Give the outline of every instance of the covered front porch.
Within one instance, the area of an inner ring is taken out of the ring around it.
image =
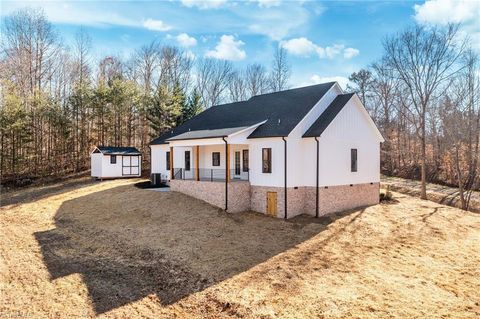
[[[227,144],[229,143],[217,144],[189,145],[180,145],[171,145],[168,153],[170,165],[170,180],[183,180],[213,182],[232,182],[249,181],[249,146],[246,144]]]

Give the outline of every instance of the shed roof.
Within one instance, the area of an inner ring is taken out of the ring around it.
[[[168,141],[177,136],[188,132],[196,138],[202,138],[211,137],[211,131],[226,129],[232,129],[250,127],[261,122],[266,121],[252,132],[248,138],[275,137],[287,136],[306,115],[317,102],[326,94],[329,89],[335,85],[335,82],[329,82],[310,86],[254,96],[246,101],[213,106],[181,125],[165,133],[159,137],[150,142],[151,145],[162,144],[168,143]]]
[[[320,136],[343,108],[355,93],[350,93],[348,94],[342,94],[337,96],[326,109],[304,134],[303,137],[316,137]]]
[[[141,153],[137,148],[133,147],[124,147],[104,146],[96,146],[96,150],[97,148],[102,154],[109,155],[141,155]]]

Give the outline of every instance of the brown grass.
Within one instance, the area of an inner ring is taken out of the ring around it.
[[[480,215],[394,193],[396,202],[322,218],[300,217],[285,221],[251,213],[229,215],[202,202],[177,193],[165,193],[139,189],[131,184],[139,180],[119,180],[72,187],[61,193],[48,194],[40,192],[41,197],[36,199],[33,192],[24,203],[14,203],[0,208],[0,318],[22,317],[31,318],[82,318],[86,317],[131,318],[141,317],[156,318],[227,318],[339,318],[418,317],[479,318],[480,311]]]

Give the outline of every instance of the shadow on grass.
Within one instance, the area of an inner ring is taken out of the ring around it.
[[[20,190],[16,190],[8,192],[1,194],[0,207],[10,205],[21,204],[29,203],[46,197],[56,195],[80,186],[85,186],[90,185],[97,182],[90,178],[86,177],[77,180],[71,181],[67,181],[44,186],[40,186],[28,187]]]
[[[148,192],[129,185],[98,192],[64,202],[55,215],[55,229],[34,233],[39,245],[52,280],[76,273],[81,274],[96,313],[100,314],[154,294],[159,298],[162,305],[169,305],[185,297],[249,269],[325,230],[329,224],[359,210],[315,219],[309,216],[301,216],[285,221],[254,213],[228,214],[203,202],[176,192]]]

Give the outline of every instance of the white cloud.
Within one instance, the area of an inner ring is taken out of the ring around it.
[[[301,38],[296,38],[285,41],[281,41],[280,44],[288,53],[299,56],[308,57],[315,53],[319,58],[325,58],[332,59],[338,56],[343,53],[344,58],[349,59],[359,54],[359,50],[354,48],[347,48],[342,44],[335,44],[332,46],[322,47],[316,44],[304,37],[299,37]]]
[[[190,37],[187,33],[180,33],[176,38],[177,42],[182,46],[184,47],[188,47],[197,45],[197,41],[194,37]]]
[[[319,54],[318,53],[317,51],[319,47],[305,37],[299,37],[301,38],[296,38],[281,42],[280,45],[291,54],[299,56],[305,56],[307,57],[315,53]]]
[[[282,3],[282,6],[260,7],[256,9],[240,9],[235,12],[239,17],[243,23],[241,26],[247,23],[249,31],[258,34],[265,35],[273,40],[278,41],[285,39],[293,31],[301,28],[307,25],[311,14],[308,8],[305,7],[294,1],[287,1]]]
[[[143,22],[143,26],[148,29],[150,30],[157,31],[166,31],[171,29],[172,27],[168,25],[167,25],[162,21],[149,18]]]
[[[310,77],[308,81],[304,82],[299,85],[300,87],[303,86],[312,85],[321,83],[334,82],[338,82],[342,89],[346,89],[346,88],[349,83],[349,82],[348,78],[342,76],[338,76],[322,77],[316,74],[315,74]]]
[[[343,54],[344,58],[349,59],[350,59],[358,55],[359,55],[360,51],[358,49],[352,48],[346,48],[345,50],[344,48]]]
[[[257,2],[260,7],[270,8],[271,7],[279,6],[281,4],[281,0],[253,0],[251,1]]]
[[[459,36],[463,37],[467,36],[470,40],[473,48],[480,52],[480,1],[476,0],[430,0],[420,5],[414,5],[415,15],[415,20],[421,24],[430,25],[444,25],[448,23],[461,23]]]
[[[430,0],[421,5],[415,4],[414,6],[415,14],[415,18],[418,22],[436,24],[446,24],[451,22],[456,23],[465,23],[479,18],[480,6],[480,2],[477,0]]]
[[[181,0],[182,4],[187,7],[197,7],[200,9],[214,9],[218,8],[223,5],[228,1],[226,0]]]
[[[141,21],[137,20],[125,15],[123,15],[112,10],[98,10],[98,5],[89,3],[69,2],[62,3],[55,1],[39,1],[34,3],[29,4],[33,7],[38,7],[44,10],[50,22],[71,25],[79,25],[101,27],[115,25],[134,27],[141,27]],[[12,1],[4,1],[1,6],[0,13],[1,16],[6,16],[20,9],[24,9],[27,3],[20,1],[16,2]]]
[[[210,50],[206,52],[205,56],[220,59],[236,61],[245,59],[246,55],[245,51],[240,48],[245,44],[240,40],[235,40],[234,36],[230,35],[222,35],[220,41],[216,46],[214,50]]]

